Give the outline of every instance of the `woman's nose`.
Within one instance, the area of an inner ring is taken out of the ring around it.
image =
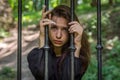
[[[62,36],[61,30],[58,30],[56,36],[57,39],[60,39]]]

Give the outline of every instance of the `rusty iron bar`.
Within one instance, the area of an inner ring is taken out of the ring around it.
[[[44,47],[45,53],[45,78],[44,76],[45,80],[48,80],[48,53],[50,46],[49,48],[48,42],[49,44],[48,34],[49,30],[48,32],[49,28],[48,26],[45,26],[45,43]],[[49,10],[49,0],[45,0],[46,11]]]
[[[21,36],[22,32],[22,0],[18,0],[18,36],[17,45],[18,43],[17,48],[17,52],[18,50],[17,57],[17,80],[21,80],[21,62],[22,56],[21,58],[22,53],[21,55],[22,49],[22,34]]]
[[[98,67],[98,74],[97,72],[98,76],[98,80],[102,80],[102,55],[101,51],[103,47],[102,46],[101,33],[101,0],[97,0],[97,46],[96,47],[97,51],[97,55]]]
[[[74,80],[74,54],[75,50],[74,39],[74,34],[70,34],[70,47],[71,61],[71,80]],[[71,21],[74,21],[74,0],[71,0],[70,3],[71,17]]]

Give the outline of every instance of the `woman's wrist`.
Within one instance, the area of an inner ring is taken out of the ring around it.
[[[41,35],[39,37],[39,48],[43,47],[44,45],[44,37],[45,36]]]
[[[80,52],[81,47],[76,47],[75,53],[75,57],[79,58]]]

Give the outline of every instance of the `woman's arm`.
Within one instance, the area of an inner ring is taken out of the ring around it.
[[[39,48],[42,48],[44,45],[44,35],[41,35],[39,32]]]
[[[44,74],[42,73],[45,72],[41,69],[43,69],[42,66],[43,66],[42,62],[43,63],[44,60],[42,56],[43,56],[43,49],[34,48],[32,51],[31,50],[27,57],[28,64],[29,68],[36,80],[41,80],[42,79],[43,80],[44,75],[43,77]],[[42,65],[40,66],[41,63]],[[42,74],[37,74],[40,73]]]
[[[69,23],[70,26],[69,31],[70,33],[74,33],[74,41],[76,50],[75,51],[75,55],[74,53],[75,57],[79,58],[81,46],[81,42],[83,30],[83,28],[80,23],[76,21],[73,21]]]
[[[44,29],[47,24],[49,26],[50,24],[54,24],[54,22],[51,20],[51,14],[50,13],[51,11],[45,11],[45,8],[46,8],[45,5],[42,10],[42,17],[40,21],[40,26],[39,27],[40,27],[40,34],[39,34],[39,48],[42,48],[44,46],[45,37],[44,36],[45,36],[45,32],[44,32]],[[47,17],[47,16],[49,16]],[[49,18],[48,18],[49,17]]]

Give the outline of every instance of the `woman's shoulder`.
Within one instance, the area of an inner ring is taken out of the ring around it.
[[[43,50],[43,48],[33,48],[28,54],[28,56],[31,56],[38,55],[39,52],[40,54]]]
[[[28,61],[33,60],[35,60],[39,57],[37,56],[41,56],[39,55],[43,53],[43,48],[34,48],[28,53],[27,57]]]

